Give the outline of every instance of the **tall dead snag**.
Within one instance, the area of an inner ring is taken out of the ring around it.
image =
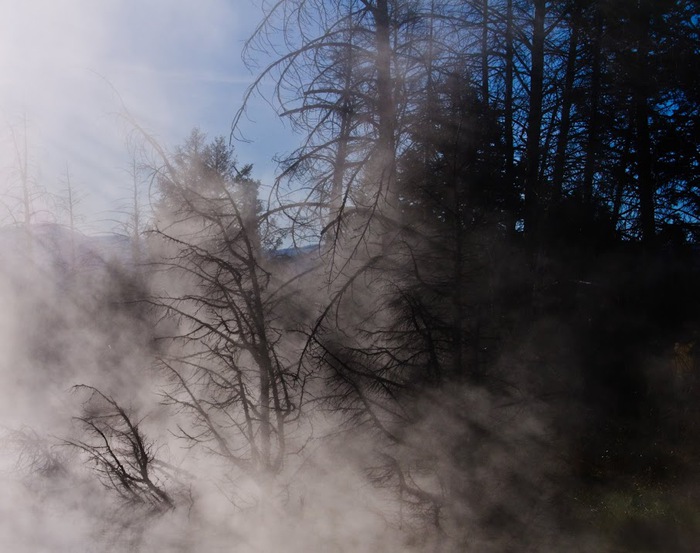
[[[376,0],[325,2],[317,0],[283,0],[270,5],[262,22],[246,45],[244,56],[255,70],[261,60],[268,60],[248,92],[233,124],[233,132],[238,135],[248,99],[261,91],[266,82],[271,81],[275,91],[271,98],[281,115],[304,137],[298,149],[281,160],[281,174],[276,186],[276,198],[293,224],[294,237],[322,242],[331,249],[339,242],[363,248],[379,234],[383,235],[377,247],[386,254],[396,227],[401,198],[396,179],[397,156],[406,143],[407,133],[416,120],[415,114],[429,94],[431,79],[454,65],[456,53],[466,32],[460,23],[462,2]],[[338,276],[345,264],[332,258],[332,277]],[[297,188],[292,201],[287,200],[287,183]],[[284,50],[279,47],[279,36],[284,36]]]

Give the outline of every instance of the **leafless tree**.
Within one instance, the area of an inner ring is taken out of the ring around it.
[[[170,157],[162,149],[162,165],[155,176],[160,194],[156,201],[157,227],[148,234],[154,248],[161,248],[161,256],[151,264],[158,274],[153,293],[145,300],[159,311],[163,328],[171,329],[161,339],[168,344],[156,362],[168,379],[162,393],[163,401],[185,415],[177,433],[190,446],[199,445],[226,460],[238,472],[265,484],[283,469],[286,456],[290,453],[289,434],[299,420],[304,399],[305,378],[294,361],[295,333],[290,333],[288,312],[296,307],[291,284],[272,272],[274,261],[264,247],[272,232],[259,208],[257,197],[258,183],[250,177],[251,167],[237,169],[231,150],[220,138],[207,144],[202,134],[195,131],[187,142]]]
[[[415,121],[415,110],[431,96],[430,81],[436,74],[454,63],[455,53],[463,48],[466,38],[461,35],[459,2],[405,2],[393,0],[338,0],[329,2],[318,0],[283,0],[267,5],[264,19],[246,45],[244,56],[255,70],[261,58],[268,61],[247,93],[244,102],[233,123],[233,135],[239,136],[249,97],[262,91],[269,80],[273,82],[274,92],[271,98],[280,113],[304,138],[298,149],[281,161],[282,172],[274,189],[276,202],[291,221],[297,238],[323,240],[325,245],[335,246],[337,239],[362,244],[375,235],[389,233],[383,240],[384,253],[388,253],[391,231],[395,227],[400,196],[396,181],[397,154],[404,148],[408,130]],[[294,194],[286,195],[285,183],[293,183]],[[341,263],[331,264],[334,269],[343,269]],[[371,221],[382,223],[369,230]]]
[[[164,483],[171,477],[164,468],[167,464],[157,459],[157,448],[154,442],[148,439],[140,427],[141,421],[134,418],[134,414],[120,405],[111,397],[92,386],[78,385],[74,389],[88,392],[88,399],[84,402],[82,414],[75,418],[81,428],[81,438],[67,439],[64,443],[83,452],[106,488],[117,493],[122,500],[129,504],[144,505],[154,512],[158,512],[174,508],[175,504],[174,498],[165,488]]]
[[[397,487],[436,508],[440,497],[410,484],[410,470],[391,454],[392,447],[406,448],[400,428],[410,424],[415,385],[427,365],[439,372],[436,352],[444,347],[434,345],[440,332],[433,329],[430,310],[405,291],[412,271],[418,249],[425,249],[411,221],[402,215],[407,199],[398,179],[399,158],[410,146],[410,136],[421,124],[425,106],[437,101],[437,84],[460,65],[456,60],[469,41],[482,39],[481,33],[469,38],[464,22],[467,11],[459,3],[441,2],[284,0],[271,4],[247,46],[249,56],[263,51],[272,59],[249,90],[246,99],[259,90],[267,78],[274,80],[274,100],[280,111],[305,138],[301,146],[282,163],[282,173],[275,189],[278,209],[290,218],[294,236],[310,239],[296,229],[313,230],[321,243],[327,287],[317,296],[314,321],[306,328],[306,343],[298,366],[325,380],[326,389],[316,397],[321,405],[344,414],[348,427],[376,432],[387,446],[383,462]],[[306,196],[287,200],[281,190],[286,179],[302,186]],[[237,133],[245,104],[233,124]],[[276,39],[283,36],[283,47],[278,49]],[[415,347],[419,336],[426,348]]]

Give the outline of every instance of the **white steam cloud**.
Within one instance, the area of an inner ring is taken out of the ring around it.
[[[298,423],[291,408],[289,434],[278,442],[288,455],[273,478],[236,469],[237,449],[226,457],[199,433],[210,412],[221,418],[211,425],[250,436],[241,450],[261,442],[262,415],[255,413],[258,430],[249,430],[212,399],[206,412],[188,392],[199,384],[192,380],[168,397],[169,382],[156,361],[168,355],[168,332],[185,332],[171,319],[185,291],[195,296],[209,267],[195,256],[194,283],[154,270],[144,277],[126,236],[93,237],[66,228],[66,215],[52,210],[65,191],[66,165],[84,199],[78,231],[108,231],[115,207],[130,193],[128,131],[115,115],[123,106],[156,140],[166,145],[180,142],[192,126],[201,125],[210,135],[227,134],[234,109],[250,79],[237,55],[258,16],[255,4],[242,1],[0,0],[0,186],[4,197],[0,210],[0,469],[0,550],[18,553],[157,552],[430,552],[533,550],[585,550],[590,544],[565,542],[548,507],[563,475],[553,438],[554,407],[536,400],[524,385],[517,400],[461,384],[433,390],[411,406],[416,409],[403,426],[381,430],[401,432],[398,446],[377,433],[344,424],[357,407],[327,408],[332,400],[320,401],[326,375],[290,375],[305,346],[304,333],[330,302],[327,275],[311,271],[274,292],[291,306],[273,312],[276,359],[293,385],[308,376]],[[265,140],[265,153],[245,144],[235,151],[241,162],[257,164],[252,176],[270,184],[273,172],[263,163],[267,156],[286,148],[285,139],[263,115],[251,133]],[[203,342],[194,356],[187,342],[178,354],[183,366],[201,377],[200,359],[229,353],[219,342]],[[350,319],[359,319],[379,303],[382,285],[359,287]],[[23,186],[32,191],[31,236],[25,227],[27,213],[22,214]],[[151,236],[140,246],[162,262],[162,242]],[[231,364],[252,362],[248,351],[229,354]],[[275,287],[288,278],[282,269],[270,279]],[[160,312],[138,299],[158,297]],[[332,357],[335,338],[330,330],[325,354]],[[201,254],[190,235],[189,253]],[[502,372],[518,373],[513,360]],[[260,453],[243,451],[246,462]],[[145,500],[134,506],[130,492]],[[121,449],[103,449],[119,441]],[[267,271],[274,261],[261,261]]]

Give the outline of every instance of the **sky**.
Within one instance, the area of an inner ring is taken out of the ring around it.
[[[182,142],[195,125],[211,136],[230,134],[231,122],[253,77],[241,60],[241,46],[261,18],[260,1],[249,0],[0,0],[0,189],[7,205],[18,192],[18,166],[13,139],[23,142],[25,117],[30,179],[38,195],[62,198],[66,189],[66,170],[82,201],[78,207],[81,230],[88,233],[114,230],[117,211],[128,203],[130,180],[129,128],[119,116],[122,102],[133,116],[168,149]],[[239,162],[254,164],[254,175],[266,183],[275,177],[274,154],[293,149],[293,138],[262,98],[253,100],[244,132],[252,142],[235,144]],[[36,220],[65,222],[66,216],[58,207],[36,215]],[[0,223],[12,222],[6,208],[0,212]]]

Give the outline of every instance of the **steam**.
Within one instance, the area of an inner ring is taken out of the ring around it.
[[[273,203],[274,214],[258,212],[258,200],[266,201],[275,176],[266,155],[289,148],[264,115],[244,134],[264,136],[266,153],[241,143],[229,168],[225,139],[210,145],[224,159],[225,175],[194,174],[205,183],[193,191],[178,177],[177,144],[198,124],[214,135],[228,133],[232,105],[251,81],[235,54],[257,16],[256,6],[224,0],[124,2],[28,0],[14,5],[0,21],[0,103],[3,107],[0,150],[0,460],[0,549],[19,553],[132,552],[412,552],[591,551],[605,546],[594,531],[565,527],[571,519],[560,507],[579,508],[573,486],[577,431],[586,414],[574,398],[581,397],[577,340],[555,319],[532,320],[531,334],[506,336],[488,365],[489,379],[423,374],[427,354],[412,342],[424,331],[440,351],[448,331],[438,327],[452,296],[438,290],[435,311],[406,331],[410,317],[393,297],[452,270],[437,266],[452,246],[435,255],[426,222],[407,221],[406,236],[387,236],[400,202],[383,212],[382,195],[393,195],[399,178],[382,149],[348,182],[334,173],[329,203],[344,216],[328,222],[321,200],[284,213]],[[459,270],[479,272],[494,257],[526,265],[502,252],[494,253],[488,229],[464,246],[478,251]],[[82,202],[66,218],[67,174]],[[286,198],[293,202],[318,199],[296,189]],[[351,154],[324,163],[353,166]],[[484,289],[501,286],[492,274],[480,283]],[[475,355],[490,356],[489,344],[474,346]],[[670,377],[657,378],[672,398]],[[391,186],[374,177],[373,172],[391,175]],[[238,124],[258,100],[251,96]],[[417,270],[410,274],[401,267],[414,262]],[[503,279],[518,277],[493,269]]]
[[[5,308],[1,323],[3,328],[2,407],[3,446],[2,465],[3,499],[0,544],[15,551],[218,551],[265,551],[401,551],[450,550],[466,547],[488,552],[523,538],[515,531],[488,530],[494,523],[487,516],[503,516],[509,529],[515,520],[541,526],[543,535],[552,536],[546,505],[548,479],[557,474],[548,445],[547,417],[534,406],[507,407],[488,392],[459,387],[427,396],[414,422],[403,429],[406,438],[401,449],[389,447],[384,439],[343,425],[342,417],[322,408],[308,409],[289,441],[299,454],[290,455],[282,471],[269,482],[237,472],[223,458],[174,436],[187,417],[162,406],[163,378],[153,367],[153,358],[162,346],[145,339],[153,319],[132,303],[136,277],[116,259],[71,272],[46,260],[52,253],[40,247],[40,230],[31,258],[19,251],[11,252],[0,289]],[[89,456],[65,442],[89,439],[75,417],[84,417],[91,407],[89,392],[71,389],[76,384],[93,385],[123,406],[153,445],[155,479],[176,500],[177,508],[156,511],[144,506],[126,506],[111,485],[101,485]],[[397,501],[395,488],[381,484],[388,457],[410,467],[412,482],[422,490],[450,498],[440,512],[432,512],[407,495],[406,502]],[[307,304],[318,298],[318,279],[309,278],[298,284]],[[153,287],[174,286],[165,274],[148,284]]]

